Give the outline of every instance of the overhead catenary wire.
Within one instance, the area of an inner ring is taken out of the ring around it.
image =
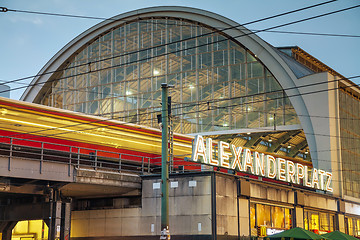
[[[238,38],[246,36],[260,32],[274,29],[306,21],[318,18],[345,11],[359,7],[360,7],[360,4],[358,5],[330,12],[299,20],[298,20],[291,22],[282,24],[272,27],[267,28],[256,32],[252,32],[244,34],[234,37],[232,38]],[[208,45],[209,43],[207,43],[202,45],[198,46],[191,47],[189,48],[162,54],[138,60],[133,61],[128,63],[121,64],[104,68],[98,69],[91,71],[92,73],[109,69],[115,68],[126,65],[139,62],[140,61],[149,60],[153,58],[156,58],[168,55],[174,53],[180,52]],[[54,79],[46,81],[47,82],[42,82],[30,84],[27,86],[33,86],[47,83],[52,82],[71,77],[84,75],[90,73],[88,72],[83,72],[85,73],[80,73],[69,76]],[[141,50],[133,51],[125,54],[122,56],[133,54],[141,51],[145,51],[149,49],[143,49]],[[216,41],[217,43],[229,40],[226,38],[221,40]],[[14,88],[11,90],[17,90],[25,88],[25,86],[23,87]],[[15,81],[20,81],[20,79],[16,79],[6,83],[11,83]],[[41,76],[45,74],[50,74],[51,72],[47,73],[45,73],[38,75]],[[0,93],[6,92],[10,90],[3,90],[5,91],[0,91]],[[150,49],[160,47],[158,46],[154,47],[148,48]],[[116,57],[110,57],[109,59],[118,58]],[[178,40],[181,41],[187,41],[185,40]],[[215,42],[211,42],[210,44],[212,44]],[[83,65],[88,65],[88,63],[87,63]],[[21,78],[22,81],[25,78]],[[1,83],[0,85],[4,84],[5,83]],[[174,44],[175,42],[170,43]],[[101,60],[96,60],[99,61]]]
[[[217,30],[184,39],[179,40],[168,43],[162,44],[158,46],[129,52],[108,58],[105,58],[90,62],[93,63],[104,61],[111,59],[128,55],[161,47],[186,41],[200,37],[203,37],[214,33],[221,32],[235,28],[255,23],[263,21],[282,16],[296,12],[306,10],[315,7],[330,3],[337,0],[332,0],[322,3],[313,5],[288,12],[283,13],[257,20],[246,23],[241,25],[241,24],[222,29],[217,29]],[[277,28],[290,25],[304,21],[306,21],[336,13],[349,10],[360,6],[359,4],[355,6],[351,7],[311,17],[284,24],[279,25],[254,32],[249,33],[245,34],[235,37],[236,38],[249,35],[258,33],[259,32],[266,31]],[[69,69],[81,66],[85,66],[90,63],[83,63],[85,64],[80,64],[76,66],[68,67],[64,69],[56,70],[43,73],[31,76],[16,79],[8,81],[6,81],[7,84],[32,78],[37,77],[48,74],[50,74]],[[187,49],[181,49],[181,50],[163,54],[144,59],[141,59],[141,61],[148,60],[152,58],[155,58],[167,55],[173,53],[184,51],[198,47],[202,46],[194,46],[196,47],[191,47]],[[228,40],[229,39],[220,40],[202,45],[205,46],[211,44]],[[17,88],[12,90],[19,90]],[[131,64],[130,62],[125,64]],[[112,67],[118,67],[117,65]],[[6,83],[0,83],[1,85]],[[99,71],[98,69],[94,71]]]
[[[44,12],[27,10],[15,9],[11,9],[4,7],[0,7],[0,12],[8,12],[23,13],[40,15],[44,15],[62,17],[78,18],[87,19],[97,20],[112,21],[122,21],[126,23],[129,20],[124,20],[113,17],[108,18],[102,17],[92,16],[78,15],[70,14],[58,13]],[[335,2],[338,0],[331,0],[329,1],[328,1],[312,5],[294,10],[283,13],[282,13],[256,20],[247,23],[245,24],[250,24],[257,23],[263,21],[268,20],[279,17],[294,13],[305,10]],[[167,23],[156,23],[159,24],[169,24]],[[142,22],[148,23],[148,21],[141,20],[144,21]]]
[[[283,31],[269,30],[249,29],[251,31],[261,31],[266,33],[270,33],[291,34],[303,35],[314,36],[321,36],[338,37],[359,38],[360,38],[360,35],[345,34],[325,33],[304,32],[294,31]],[[10,83],[14,83],[28,86],[28,83],[21,83],[17,82],[20,81],[39,76],[40,75],[35,75],[31,76],[18,79],[8,81],[4,80],[0,80],[0,85],[8,84]],[[86,65],[90,65],[89,64],[88,62],[87,64],[82,64],[68,67],[50,72],[43,73],[43,75],[48,74],[54,73],[79,67]],[[101,61],[110,60],[108,59],[102,59],[90,63],[91,64]],[[115,56],[111,57],[111,59],[120,57],[125,56],[123,55],[121,56]],[[216,43],[216,42],[217,41],[209,43],[209,44]],[[6,91],[12,91],[12,89],[10,89]],[[141,49],[143,50],[139,50],[140,52],[145,50]],[[190,38],[183,40],[186,41]],[[156,46],[155,48],[159,47],[160,46]],[[171,51],[169,54],[172,53]],[[195,37],[190,37],[193,38]]]
[[[113,120],[117,120],[113,118],[109,118],[111,119],[102,119],[95,122],[89,123],[78,123],[54,128],[36,131],[32,132],[28,132],[27,134],[33,134],[43,132],[49,130],[54,130],[66,127],[70,127],[82,125],[90,125],[94,123],[104,123]],[[327,89],[304,93],[303,94],[310,94],[317,93],[325,91],[335,90],[339,88],[334,88],[332,89]],[[304,133],[310,135],[315,135],[331,137],[340,137],[341,139],[341,136],[333,136],[325,134]],[[69,132],[64,132],[62,133],[51,134],[45,135],[40,135],[43,136],[55,136],[65,134]],[[137,120],[133,122],[124,123],[120,123],[125,125],[128,124],[133,124],[139,122],[139,120]],[[98,128],[98,126],[87,129],[82,129],[82,131],[91,130]],[[144,113],[140,114],[135,114],[132,116],[146,115],[150,114],[148,113]],[[191,112],[188,112],[185,114],[201,112],[199,110]],[[11,136],[17,136],[22,135],[22,133],[18,133]],[[260,102],[269,101],[267,100],[261,100],[257,101],[254,102]],[[309,87],[308,85],[304,85],[300,87]],[[326,82],[322,82],[320,83],[314,83],[317,84],[323,84]],[[297,96],[302,95],[302,94],[296,94],[293,96]],[[358,138],[347,138],[350,139],[360,139]],[[277,99],[282,99],[285,97],[280,97]],[[114,123],[114,125],[119,125],[119,123]],[[152,112],[154,113],[158,113],[157,110],[156,112]],[[309,85],[313,86],[313,83]],[[73,132],[77,132],[75,129]],[[36,138],[40,136],[34,136]],[[180,115],[185,115],[183,114],[177,114]],[[270,99],[273,100],[277,100],[275,99]],[[128,117],[132,117],[130,116],[125,116]],[[336,80],[334,81],[338,81],[340,80]],[[229,106],[225,106],[223,107],[227,107]],[[278,92],[279,90],[275,91]],[[290,97],[292,96],[287,96]],[[228,99],[231,100],[233,99]],[[178,115],[173,115],[176,116]]]

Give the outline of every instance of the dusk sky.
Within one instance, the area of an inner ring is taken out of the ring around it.
[[[58,51],[79,34],[102,21],[89,19],[49,16],[8,11],[5,13],[0,11],[0,81],[5,82],[37,74],[40,70]],[[36,0],[32,1],[26,0],[1,0],[0,6],[8,9],[78,15],[107,18],[133,10],[155,6],[184,6],[198,8],[213,12],[228,18],[240,24],[319,3],[326,1],[284,0],[254,0],[250,1],[188,0],[134,0],[130,1],[116,0]],[[321,36],[266,32],[258,34],[261,38],[276,47],[297,45],[344,76],[349,78],[360,75],[360,7],[347,11],[276,29],[280,31],[353,35],[353,37],[337,36]],[[353,6],[360,4],[359,0],[340,0],[308,10],[246,26],[250,30],[258,30]],[[18,100],[32,78],[14,84],[9,85],[12,89],[21,87],[18,91],[11,91],[10,97]],[[352,81],[359,85],[360,78],[353,78]]]

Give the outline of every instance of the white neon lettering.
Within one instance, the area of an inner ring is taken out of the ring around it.
[[[221,167],[230,168],[229,161],[229,156],[230,154],[225,152],[225,148],[229,148],[229,144],[221,141],[219,143],[219,159],[220,165]]]
[[[326,191],[331,192],[333,192],[333,188],[330,187],[332,178],[332,173],[328,172],[327,171],[325,175],[329,178],[327,178],[326,189]]]
[[[267,162],[266,169],[266,177],[269,178],[274,179],[276,176],[276,161],[274,157],[270,155],[267,155],[266,158],[266,164]]]
[[[209,160],[207,162],[211,165],[215,165],[215,166],[219,165],[219,164],[218,160],[214,159],[213,156],[213,145],[211,137],[210,139],[209,137],[206,141],[206,151],[208,159]]]
[[[265,172],[264,159],[264,154],[259,154],[256,150],[253,154],[253,158],[255,167],[255,173],[256,175],[265,176]]]
[[[315,184],[316,186],[316,188],[319,189],[318,173],[317,169],[315,168],[312,169],[312,174],[311,187],[314,188],[315,188]]]
[[[276,178],[277,180],[286,181],[285,172],[285,166],[286,160],[281,158],[277,158],[276,160],[277,170],[277,174]]]
[[[242,168],[241,159],[241,155],[243,148],[241,147],[235,148],[235,146],[233,145],[231,145],[231,151],[233,156],[232,158],[231,167],[229,168],[233,169],[237,169],[239,171],[243,171]]]
[[[206,151],[205,149],[203,137],[198,135],[198,137],[197,135],[194,141],[194,145],[196,146],[193,146],[192,161],[197,162],[199,159],[201,163],[208,163],[207,160],[208,159],[206,155]]]
[[[249,167],[251,172],[253,175],[254,173],[253,163],[251,157],[251,153],[250,149],[245,149],[243,155],[243,169],[246,173]]]
[[[301,184],[301,180],[299,179],[304,179],[304,166],[302,164],[298,163],[296,163],[296,182],[297,184]]]
[[[309,175],[308,166],[305,166],[304,175],[304,180],[303,185],[309,187],[313,186],[310,184],[312,183],[308,181],[309,179]]]
[[[324,191],[333,192],[332,183],[332,174],[323,170],[309,167],[292,161],[281,158],[275,158],[274,156],[250,150],[251,149],[240,147],[235,147],[235,145],[220,141],[218,143],[218,154],[214,150],[213,146],[213,142],[211,138],[206,138],[206,145],[202,136],[199,135],[195,137],[193,144],[191,161],[198,162],[205,164],[227,168],[242,172],[246,172],[264,177],[297,184],[301,184],[307,187],[324,190]],[[218,155],[218,158],[214,159],[214,155]]]
[[[325,171],[319,169],[318,172],[319,176],[319,180],[320,188],[321,190],[325,190],[324,185],[324,177]]]
[[[287,160],[286,163],[286,181],[292,183],[296,183],[295,176],[295,164],[291,161]]]

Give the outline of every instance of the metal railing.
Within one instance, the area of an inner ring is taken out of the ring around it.
[[[70,175],[70,168],[73,166],[77,168],[92,168],[95,170],[102,170],[116,172],[130,172],[140,174],[151,173],[158,168],[154,164],[153,158],[145,156],[131,154],[90,148],[88,147],[73,146],[56,143],[46,142],[30,139],[26,139],[10,137],[2,137],[0,140],[0,156],[7,157],[8,159],[8,170],[11,170],[11,162],[14,157],[38,161],[40,165],[40,174],[42,171],[42,166],[44,162],[54,162],[68,164],[69,168],[69,177]]]

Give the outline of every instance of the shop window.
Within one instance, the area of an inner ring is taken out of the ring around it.
[[[354,235],[353,226],[353,219],[352,218],[348,218],[348,234],[350,235]]]
[[[318,232],[319,228],[319,217],[318,213],[311,213],[310,215],[310,219],[309,226],[310,230],[315,231],[317,230]]]
[[[290,229],[292,226],[292,222],[291,209],[286,208],[284,209],[285,211],[285,229]]]
[[[270,206],[261,204],[257,204],[256,213],[257,221],[257,225],[260,226],[272,227],[271,223]]]
[[[263,236],[273,234],[279,230],[290,229],[292,225],[292,215],[291,209],[277,206],[273,206],[262,204],[250,203],[250,218],[251,236]]]
[[[278,207],[271,207],[271,211],[272,215],[271,214],[272,220],[272,227],[277,228],[283,228],[285,227],[285,223],[284,208]]]
[[[360,236],[360,218],[346,217],[345,220],[345,232],[350,235],[358,237]]]
[[[320,213],[319,215],[320,219],[320,222],[321,224],[319,229],[322,231],[329,231],[329,218],[328,214],[324,213]]]
[[[335,215],[323,212],[305,211],[304,214],[304,229],[309,230],[319,234],[323,234],[334,230]]]

